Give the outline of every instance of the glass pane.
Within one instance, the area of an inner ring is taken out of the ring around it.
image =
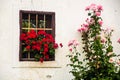
[[[30,14],[30,26],[31,28],[35,28],[36,26],[36,14]]]
[[[24,13],[22,15],[22,26],[23,28],[27,28],[28,26],[28,14]]]
[[[46,15],[46,28],[51,28],[52,26],[52,16],[50,15]]]
[[[34,58],[35,57],[35,53],[30,53],[30,58]]]
[[[28,29],[22,29],[22,33],[24,33],[28,32]]]
[[[52,34],[52,32],[53,31],[49,30],[44,31],[49,34]]]
[[[23,52],[22,54],[22,58],[28,58],[28,53],[27,52]]]
[[[44,15],[38,15],[38,28],[44,28]]]

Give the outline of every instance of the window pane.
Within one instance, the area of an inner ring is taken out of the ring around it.
[[[27,19],[28,21],[28,14],[26,13],[22,13],[22,19]]]
[[[22,15],[22,26],[23,28],[27,28],[28,26],[28,14],[24,13]]]
[[[38,15],[38,28],[44,28],[44,15]]]
[[[24,33],[28,32],[28,29],[22,29],[22,33]]]
[[[34,58],[36,53],[31,52],[30,54],[30,58]]]
[[[28,58],[28,53],[27,52],[23,52],[22,54],[22,58]]]
[[[46,15],[46,28],[51,28],[52,27],[51,23],[52,24],[51,20],[52,22],[52,16],[50,15]]]
[[[31,28],[35,28],[36,26],[36,14],[30,14],[30,26]]]
[[[49,34],[52,34],[52,32],[53,31],[49,30],[44,31]]]

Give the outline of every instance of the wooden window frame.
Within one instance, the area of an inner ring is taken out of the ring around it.
[[[25,13],[29,14],[33,14],[40,15],[38,14],[43,15],[51,15],[52,17],[52,21],[51,19],[52,23],[51,24],[52,28],[51,26],[52,30],[52,33],[51,33],[54,38],[55,38],[55,12],[51,12],[37,11],[32,11],[20,10],[19,13],[19,19],[20,23],[19,21],[20,27],[20,35],[22,32],[22,14]],[[28,59],[30,60],[26,59],[23,59],[22,56],[22,52],[21,45],[22,47],[20,40],[19,43],[20,41],[19,45],[20,43],[19,50],[19,61],[34,61],[36,60]],[[55,56],[54,54],[54,59],[49,59],[49,61],[54,61],[55,60]],[[42,28],[39,30],[44,30]],[[36,26],[37,26],[37,25],[36,24]]]

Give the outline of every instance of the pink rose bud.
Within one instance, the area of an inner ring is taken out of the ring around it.
[[[61,46],[59,47],[63,47],[63,44],[62,43],[58,44]]]
[[[72,48],[70,48],[69,51],[72,52]]]
[[[120,43],[120,37],[117,42]]]
[[[68,42],[68,47],[72,46],[73,44],[72,40]]]

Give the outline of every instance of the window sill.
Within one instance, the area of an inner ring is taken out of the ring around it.
[[[19,62],[14,64],[13,68],[61,68],[61,66],[57,63],[59,62],[53,61],[44,61],[43,63],[37,62],[27,61],[23,61],[25,62]]]

